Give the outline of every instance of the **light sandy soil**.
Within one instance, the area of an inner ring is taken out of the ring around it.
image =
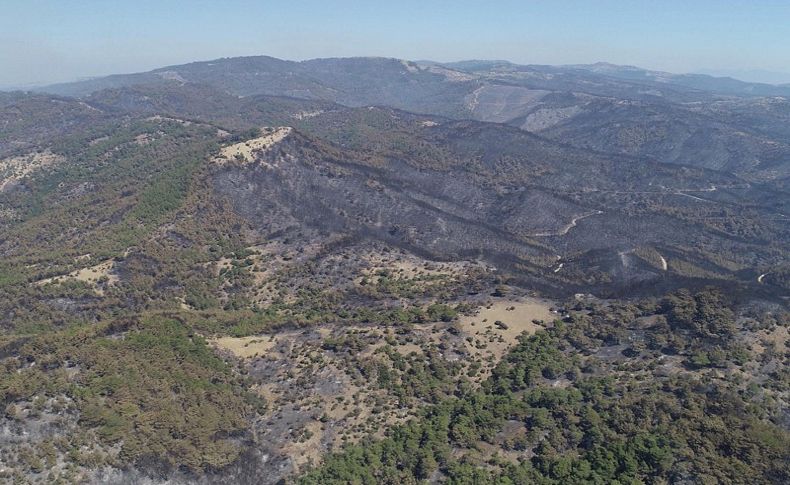
[[[320,115],[324,113],[324,110],[316,110],[314,111],[305,111],[299,112],[295,114],[292,116],[294,119],[301,120],[312,118]]]
[[[62,280],[70,279],[84,282],[92,284],[95,292],[99,295],[104,295],[103,289],[98,285],[99,279],[106,278],[107,285],[115,285],[119,280],[118,276],[113,273],[114,265],[114,260],[108,260],[91,267],[83,268],[72,272],[66,275],[58,276],[39,280],[36,284],[41,285],[52,283],[57,283]]]
[[[532,322],[533,320],[542,321],[548,325],[558,316],[550,311],[550,304],[542,300],[531,298],[525,298],[519,301],[509,300],[497,301],[487,308],[483,306],[476,316],[463,316],[458,320],[462,330],[467,333],[473,334],[481,329],[500,321],[507,325],[508,329],[501,329],[494,327],[496,334],[503,337],[507,346],[514,344],[518,336],[525,332],[531,334],[545,327]]]
[[[255,160],[255,154],[268,149],[281,141],[291,133],[292,127],[278,127],[269,129],[265,128],[262,136],[222,148],[218,157],[214,158],[213,162],[220,165],[236,161],[237,163],[248,164]]]
[[[148,133],[144,133],[136,136],[134,140],[135,144],[140,145],[146,145],[150,143],[153,139],[152,135]]]
[[[110,260],[111,261],[106,261],[92,267],[81,269],[71,274],[74,278],[80,281],[91,282],[95,282],[102,277],[106,277],[113,283],[118,281],[117,276],[112,274],[111,271],[114,266],[114,261]]]
[[[264,335],[262,336],[234,337],[224,337],[212,339],[208,339],[208,343],[222,350],[230,352],[235,356],[242,359],[254,357],[263,356],[276,345],[277,339],[273,336]]]
[[[294,467],[297,472],[306,466],[320,464],[323,454],[322,442],[323,434],[323,426],[321,422],[313,420],[304,425],[300,432],[301,436],[309,436],[309,438],[299,441],[294,440],[283,446],[282,452],[291,457]]]
[[[491,365],[483,368],[478,380],[479,381],[488,375],[494,363],[499,361],[509,348],[516,344],[519,336],[523,333],[532,334],[553,322],[559,316],[550,311],[551,304],[547,301],[534,298],[525,298],[516,300],[502,300],[494,302],[488,307],[482,307],[475,316],[461,316],[458,323],[459,329],[468,337],[472,337],[472,342],[467,342],[467,350],[478,358],[492,357]],[[507,328],[496,325],[497,320],[502,322]],[[544,325],[537,324],[532,321],[544,321]]]
[[[176,297],[175,299],[179,304],[180,308],[184,310],[193,311],[196,309],[190,305],[186,303],[186,301],[184,297]]]
[[[193,123],[190,121],[177,118],[162,116],[160,115],[156,115],[145,119],[148,121],[171,121],[176,122],[185,126],[189,126]]]
[[[0,191],[3,191],[7,186],[44,167],[51,166],[66,160],[63,156],[55,154],[48,150],[41,152],[33,152],[22,156],[12,157],[0,160]]]

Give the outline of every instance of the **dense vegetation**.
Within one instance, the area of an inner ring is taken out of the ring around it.
[[[715,293],[705,292],[693,296],[682,291],[663,300],[654,323],[647,329],[643,342],[656,351],[630,349],[631,358],[608,363],[597,359],[595,350],[624,338],[623,312],[651,313],[649,307],[599,310],[525,338],[506,356],[480,390],[471,390],[439,401],[408,424],[396,428],[383,440],[354,445],[328,458],[323,466],[303,477],[302,483],[411,483],[443,475],[451,483],[660,483],[691,480],[697,483],[782,483],[790,478],[786,454],[790,435],[777,424],[782,409],[771,400],[734,374],[722,378],[680,370],[663,376],[656,372],[663,355],[684,354],[687,370],[700,366],[698,354],[723,348],[733,350],[733,316]],[[720,367],[740,367],[746,363],[739,351],[721,351]],[[685,341],[681,349],[667,349],[659,341]],[[788,385],[786,367],[772,377]]]
[[[20,348],[15,359],[5,362],[6,375],[0,384],[0,400],[9,404],[6,413],[20,420],[15,402],[37,399],[60,399],[79,412],[79,422],[104,442],[121,444],[120,461],[127,462],[146,457],[194,469],[227,465],[239,455],[239,447],[227,438],[245,433],[245,418],[260,404],[254,396],[243,391],[227,364],[213,354],[204,341],[179,320],[165,317],[153,317],[138,321],[128,321],[51,333],[31,339]],[[68,453],[83,439],[68,437],[73,443],[63,442],[61,452]],[[91,458],[97,464],[104,462],[115,463],[116,458],[100,454]]]

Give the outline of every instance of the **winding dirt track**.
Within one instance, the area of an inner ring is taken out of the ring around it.
[[[557,231],[538,233],[531,235],[534,237],[542,237],[559,236],[566,235],[572,228],[576,226],[578,221],[591,216],[603,214],[603,211],[595,211],[590,213],[574,217],[570,222],[561,229]]]

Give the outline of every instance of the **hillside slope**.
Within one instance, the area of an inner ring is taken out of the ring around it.
[[[662,161],[664,146],[645,140],[631,155],[592,148],[504,123],[454,118],[450,105],[429,93],[451,75],[441,65],[423,69],[394,60],[330,60],[310,64],[324,81],[280,78],[292,65],[260,58],[252,66],[272,70],[285,88],[306,88],[314,98],[231,93],[206,81],[227,76],[203,64],[191,67],[206,83],[187,82],[180,70],[97,91],[79,99],[32,93],[1,95],[0,108],[6,143],[0,153],[0,431],[0,481],[27,483],[273,484],[288,481],[307,483],[502,483],[787,481],[788,323],[790,199],[777,178],[734,175],[735,165]],[[756,116],[750,100],[738,99],[738,110],[723,106],[718,132],[697,139],[715,155],[729,153],[729,124],[743,118],[761,136],[782,138],[782,104],[764,103]],[[620,117],[668,118],[677,109],[608,100],[595,109]],[[498,92],[508,100],[500,116],[514,114],[506,107],[582,99],[573,93],[524,94],[520,86]],[[442,115],[378,106],[399,100],[422,105],[420,93],[446,108]],[[367,86],[315,97],[327,79],[343,85],[359,74]],[[381,85],[374,82],[379,72],[410,73]],[[475,79],[456,79],[464,104]],[[581,128],[573,136],[592,143]],[[564,122],[545,129],[570,129]]]

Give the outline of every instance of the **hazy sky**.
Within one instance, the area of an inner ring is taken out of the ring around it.
[[[287,59],[366,55],[447,61],[473,58],[505,59],[520,63],[566,64],[605,61],[671,71],[739,72],[744,77],[770,75],[747,72],[756,70],[790,73],[790,0],[729,1],[725,0],[558,0],[532,1],[402,0],[385,3],[379,0],[353,1],[149,0],[0,0],[0,86],[48,83],[104,74],[139,71],[172,64],[223,57],[264,54]]]

